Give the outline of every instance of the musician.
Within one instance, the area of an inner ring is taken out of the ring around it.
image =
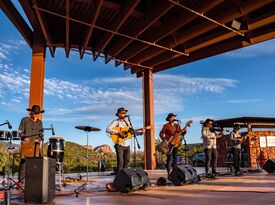
[[[202,134],[203,144],[205,156],[205,166],[206,176],[210,178],[213,174],[214,176],[217,174],[216,170],[217,164],[217,158],[216,139],[216,134],[212,128],[214,120],[208,118],[204,123],[202,129]],[[211,174],[209,171],[210,165],[211,162],[212,170],[212,175]]]
[[[235,124],[233,130],[230,134],[231,143],[232,147],[233,156],[234,168],[235,174],[236,176],[241,175],[242,175],[242,173],[240,169],[241,157],[241,144],[243,140],[241,135],[239,131],[240,129],[240,125],[236,124],[236,126]]]
[[[25,117],[23,117],[21,121],[19,126],[19,130],[21,130],[22,134],[21,140],[22,140],[21,144],[27,142],[33,143],[34,145],[34,157],[37,150],[36,149],[40,150],[40,143],[42,139],[42,131],[43,125],[42,127],[42,122],[39,118],[39,114],[44,112],[44,110],[41,110],[39,105],[33,105],[32,108],[28,108],[25,110],[29,111],[29,116]],[[24,164],[25,162],[25,158],[24,153],[21,152],[21,159],[19,167],[19,179],[21,182],[24,177],[25,173],[25,168]]]
[[[159,134],[160,138],[162,139],[164,144],[168,145],[168,142],[171,137],[173,137],[175,138],[171,141],[173,145],[174,144],[178,144],[179,140],[179,137],[178,137],[182,130],[181,129],[180,125],[176,123],[174,123],[176,115],[173,113],[169,113],[167,117],[166,116],[166,121],[168,121],[168,123],[164,124],[162,129]],[[166,165],[168,178],[171,170],[171,166],[173,168],[175,167],[177,163],[178,147],[175,147],[172,152],[173,153],[167,154],[167,161]],[[186,130],[184,134],[183,132],[183,136],[186,132]],[[172,159],[172,164],[171,162]]]
[[[117,168],[116,170],[117,172],[123,168],[127,168],[130,160],[130,139],[126,139],[120,143],[118,143],[114,145],[116,153],[117,161]],[[111,122],[111,124],[107,127],[106,132],[110,134],[119,134],[121,138],[125,137],[125,133],[124,132],[120,132],[116,130],[115,130],[112,128],[118,127],[123,128],[130,125],[129,121],[126,120],[126,113],[129,111],[122,107],[121,107],[117,109],[117,113],[115,115],[119,118]]]

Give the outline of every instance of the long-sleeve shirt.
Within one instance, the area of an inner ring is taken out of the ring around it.
[[[203,145],[204,149],[216,149],[216,136],[215,132],[211,132],[209,128],[207,127],[203,127],[202,129],[202,133]]]
[[[122,121],[118,119],[113,121],[112,121],[110,125],[107,127],[106,132],[110,134],[118,134],[118,131],[113,129],[114,127],[118,127],[123,128],[127,126],[129,126],[129,122],[125,121]],[[130,146],[130,139],[127,139],[118,144],[124,147],[126,147]]]
[[[19,130],[21,130],[23,135],[24,135],[22,139],[23,141],[25,138],[29,138],[32,142],[34,139],[38,139],[36,140],[41,141],[42,134],[41,132],[43,127],[42,122],[42,121],[38,119],[35,121],[32,120],[31,117],[23,117],[21,121],[19,126]]]
[[[179,139],[178,137],[180,132],[181,134],[181,128],[178,124],[174,123],[173,124],[167,123],[165,124],[164,124],[162,129],[159,134],[159,135],[162,140],[166,139],[164,140],[169,140],[170,138],[170,137],[174,136],[174,138],[171,142],[174,144],[178,144],[179,143]]]
[[[239,149],[241,149],[241,144],[239,140],[237,139],[240,139],[242,137],[240,133],[241,132],[236,131],[238,132],[232,132],[230,133],[230,137],[232,145],[232,147]]]

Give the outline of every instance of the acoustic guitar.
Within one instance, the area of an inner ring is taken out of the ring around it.
[[[173,143],[173,141],[175,137],[176,136],[171,136],[168,140],[166,144],[165,141],[163,141],[160,147],[163,153],[170,154],[171,154],[173,150],[175,147],[179,147],[184,137],[184,134],[182,134],[186,131],[187,127],[191,127],[189,126],[194,122],[191,120],[189,120],[179,134],[179,138],[178,143]]]
[[[127,126],[122,128],[118,127],[115,127],[112,129],[119,132],[116,134],[112,134],[110,135],[112,140],[115,144],[118,144],[128,139],[132,138],[135,132],[136,135],[141,135],[143,134],[142,130],[145,129],[151,129],[151,126],[148,126],[144,128],[135,129],[135,130],[131,127]]]

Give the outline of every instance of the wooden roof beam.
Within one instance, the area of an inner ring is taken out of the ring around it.
[[[82,59],[85,52],[85,50],[89,42],[92,35],[92,33],[94,29],[94,28],[95,27],[91,26],[89,27],[88,27],[84,36],[81,49],[80,54],[80,58]],[[103,4],[104,0],[96,0],[95,6],[96,5],[95,11],[93,16],[91,17],[90,24],[95,25],[96,22],[100,13],[101,8]]]
[[[13,24],[21,34],[26,41],[29,46],[32,47],[33,37],[33,32],[31,29],[20,14],[17,10],[13,4],[10,0],[1,0],[0,3],[0,7]]]
[[[177,30],[189,23],[197,17],[196,15],[188,15],[187,11],[183,11],[182,14],[175,18],[170,20],[161,27],[163,27],[160,32],[153,32],[146,34],[145,40],[146,39],[150,39],[150,41],[152,41],[156,42],[172,34],[173,33]],[[127,58],[130,59],[139,53],[144,52],[142,51],[150,47],[150,45],[138,44],[136,46],[125,49],[121,54],[117,56],[118,58],[123,59]],[[200,2],[194,5],[194,9],[199,10],[197,11],[205,13],[207,12],[223,2],[225,1],[223,0],[207,1],[198,1]]]
[[[126,21],[131,14],[139,3],[141,1],[139,0],[128,0],[125,5],[121,8],[119,13],[117,17],[113,22],[109,29],[117,32],[122,26]],[[100,42],[98,43],[97,50],[102,51],[105,49],[108,44],[112,39],[115,34],[116,33],[105,33]]]
[[[188,44],[186,44],[186,52],[191,53],[195,51],[206,47],[214,44],[231,38],[235,36],[236,34],[226,31],[221,31],[211,35],[207,35],[207,36],[194,41],[188,42]],[[147,66],[156,66],[156,65],[165,63],[181,56],[170,53],[165,52],[149,60],[144,62],[143,64]],[[270,18],[274,15],[269,14],[269,15],[264,14],[260,17],[257,17],[257,21],[253,19],[249,21],[253,22],[252,23],[248,23],[248,27],[251,29],[256,29],[269,24],[275,22],[275,15],[274,18]],[[253,30],[249,30],[250,33]]]
[[[39,24],[38,20],[35,14],[31,4],[29,0],[19,0],[20,3],[22,8],[23,8],[24,12],[28,19],[33,29],[33,30],[40,31],[41,29],[41,28]]]
[[[70,15],[70,0],[66,0],[66,6],[65,4],[66,8],[66,43],[65,50],[66,56],[68,59],[70,51],[70,45],[69,47],[70,41],[69,33],[70,31],[70,23],[69,19]]]
[[[136,37],[140,35],[156,22],[158,21],[158,19],[172,8],[175,6],[171,3],[167,1],[161,1],[161,3],[153,10],[149,13],[139,26],[135,27],[129,32],[131,36],[135,36]],[[114,45],[112,49],[109,52],[110,55],[115,56],[116,56],[132,42],[134,40],[125,38],[118,43]]]
[[[37,0],[33,0],[33,6],[37,17],[42,30],[43,35],[45,39],[47,46],[48,46],[52,57],[54,57],[54,54],[55,50],[52,45],[53,43],[48,26],[44,14],[42,14],[38,8],[39,6],[40,8],[39,2],[38,4]]]
[[[213,23],[210,23],[205,21],[205,22],[196,25],[189,30],[182,33],[177,34],[173,40],[169,39],[163,41],[159,44],[166,46],[167,47],[171,47],[173,48],[177,46],[185,43],[189,40],[205,33],[209,31],[218,27],[218,25]],[[221,13],[218,13],[212,17],[210,17],[221,23],[226,23],[242,16],[242,15],[239,10],[234,9],[230,8],[232,9],[228,9]],[[142,54],[138,55],[131,59],[132,62],[137,63],[142,63],[164,52],[164,51],[157,48],[151,47],[149,49],[145,50]],[[248,1],[244,3],[241,7],[245,14],[251,12],[268,4],[272,2],[272,0],[261,1],[253,0],[252,1]]]

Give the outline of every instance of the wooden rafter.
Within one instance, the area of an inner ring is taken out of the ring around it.
[[[51,46],[53,43],[50,32],[48,27],[47,22],[43,13],[41,13],[37,7],[40,7],[39,2],[38,4],[37,0],[33,0],[34,9],[39,22],[42,30],[43,35],[45,39],[46,43],[48,46],[52,57],[54,57],[54,53],[55,51],[54,47]]]
[[[7,16],[17,29],[22,35],[30,47],[32,47],[33,36],[33,32],[29,26],[27,24],[23,18],[14,6],[12,2],[9,0],[1,0],[0,3],[0,8],[2,9],[6,16]]]
[[[161,1],[161,3],[153,10],[148,15],[143,21],[144,22],[137,27],[135,27],[129,32],[131,36],[138,36],[142,34],[145,31],[152,25],[156,22],[157,22],[159,18],[171,9],[174,5],[169,2],[165,2]],[[131,39],[124,39],[115,45],[113,47],[109,52],[110,55],[115,56],[116,56],[132,42],[134,41]]]
[[[211,23],[205,21],[199,24],[193,26],[192,29],[186,31],[175,35],[175,40],[168,39],[164,41],[161,42],[162,45],[173,47],[173,48],[179,45],[184,44],[188,41],[213,29],[217,28],[218,26],[217,24]],[[241,16],[241,13],[237,10],[233,8],[225,10],[223,13],[218,13],[211,18],[215,19],[222,23],[226,23]],[[142,63],[164,52],[161,50],[156,48],[150,47],[149,49],[145,50],[142,54],[138,55],[131,59],[132,62],[137,63]],[[244,13],[248,13],[251,12],[268,4],[272,2],[270,0],[262,1],[252,0],[254,1],[245,2],[242,6]],[[177,42],[176,44],[174,43]]]
[[[80,52],[80,58],[82,59],[85,52],[85,50],[89,42],[93,32],[94,28],[95,27],[88,27],[84,36]],[[92,15],[92,16],[89,23],[93,25],[95,25],[96,22],[100,13],[101,8],[103,4],[104,0],[96,0],[96,5],[94,15]]]
[[[124,7],[122,7],[117,17],[114,21],[110,27],[110,30],[118,31],[126,21],[131,14],[139,3],[141,1],[139,0],[128,0],[130,1],[126,1],[126,3]],[[105,48],[111,40],[115,34],[113,33],[105,33],[98,44],[97,49],[97,50],[102,51],[104,51]]]
[[[164,28],[159,32],[153,32],[146,34],[147,38],[151,40],[156,42],[170,35],[177,30],[182,27],[186,25],[196,18],[198,17],[195,15],[187,15],[187,11],[183,11],[179,16],[174,19],[172,19],[166,23],[162,26]],[[119,59],[123,59],[127,58],[130,59],[134,56],[146,49],[150,47],[149,45],[139,44],[137,45],[125,50],[121,55],[117,55]],[[223,2],[225,1],[223,0],[218,0],[210,2],[207,1],[203,1],[199,3],[196,4],[194,9],[197,9],[198,11],[206,13],[208,11],[212,9]]]
[[[70,14],[70,0],[66,0],[66,6],[65,4],[66,8],[66,43],[65,50],[66,56],[68,59],[70,51],[70,45],[69,47],[70,42],[69,38],[70,40],[69,32],[70,34],[70,24],[69,20]]]
[[[208,35],[203,38],[200,38],[196,40],[188,42],[186,45],[186,52],[191,53],[195,51],[206,47],[226,40],[236,36],[234,33],[224,30],[211,34],[213,35]],[[253,30],[269,24],[275,22],[275,18],[270,18],[275,15],[270,14],[272,13],[267,14],[265,13],[260,16],[258,16],[256,20],[251,20],[251,23],[248,23],[249,30],[248,31],[253,34]],[[165,63],[174,59],[180,57],[180,56],[172,54],[173,53],[167,54],[169,53],[163,53],[149,60],[144,62],[143,64],[149,66],[156,66],[156,65]]]

